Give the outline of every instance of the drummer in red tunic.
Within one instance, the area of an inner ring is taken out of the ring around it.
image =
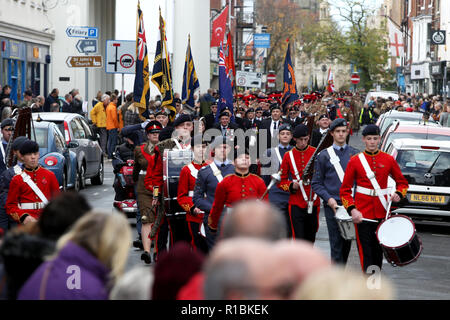
[[[318,216],[320,207],[320,198],[314,193],[310,193],[311,185],[304,185],[301,179],[302,174],[305,168],[317,148],[308,145],[309,137],[308,129],[304,124],[300,124],[295,127],[293,135],[296,144],[295,148],[285,154],[280,168],[281,172],[281,180],[277,187],[287,192],[290,192],[289,203],[289,212],[292,235],[293,239],[303,239],[314,243],[319,226]],[[312,206],[312,208],[307,207]]]
[[[395,159],[390,155],[379,150],[378,147],[380,140],[380,130],[378,126],[374,125],[367,125],[362,134],[366,148],[364,152],[354,156],[350,160],[347,166],[340,192],[342,203],[345,208],[352,217],[355,227],[356,234],[361,266],[365,273],[370,266],[376,265],[381,269],[383,257],[382,249],[376,237],[376,231],[379,224],[386,216],[388,206],[390,201],[398,202],[407,195],[408,183],[401,171]],[[396,188],[395,192],[388,187],[388,176],[390,176],[396,181]],[[362,218],[378,220],[378,223],[363,221]],[[355,198],[352,195],[352,189],[356,182]]]
[[[25,225],[31,222],[34,222],[39,219],[43,209],[50,199],[60,193],[59,184],[54,173],[44,168],[39,165],[39,145],[34,141],[27,140],[23,143],[19,151],[23,157],[24,169],[19,173],[15,175],[11,181],[7,199],[5,207],[7,214],[16,221]]]
[[[201,227],[203,223],[204,214],[201,209],[194,206],[192,198],[197,177],[198,170],[207,165],[205,161],[207,144],[202,138],[202,135],[196,135],[191,140],[191,144],[193,151],[194,159],[190,164],[183,167],[180,173],[179,182],[177,192],[177,200],[179,204],[186,212],[186,220],[188,224],[188,227],[191,238],[190,244],[194,250],[199,249],[204,253],[208,253],[208,248],[205,237],[200,234]]]
[[[208,223],[209,227],[213,232],[217,231],[224,207],[230,208],[231,207],[238,202],[250,199],[260,199],[263,195],[266,189],[266,186],[263,179],[256,175],[250,173],[249,170],[251,164],[251,160],[249,150],[245,148],[241,148],[244,150],[235,149],[235,156],[234,164],[235,168],[235,173],[227,176],[217,186],[214,202],[208,219]],[[264,200],[268,201],[268,194],[265,195]]]

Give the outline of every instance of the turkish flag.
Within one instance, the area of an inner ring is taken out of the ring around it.
[[[218,15],[216,17],[213,21],[212,28],[211,47],[219,47],[221,42],[225,41],[224,40],[225,33],[226,29],[226,24],[228,17],[228,6],[226,6],[224,10]]]

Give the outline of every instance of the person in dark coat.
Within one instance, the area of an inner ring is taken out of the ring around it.
[[[216,118],[217,110],[218,106],[216,101],[214,101],[210,106],[210,113],[204,116],[205,117],[206,125],[206,130],[213,128],[216,122]]]
[[[213,128],[220,130],[223,136],[225,136],[232,135],[235,129],[236,130],[240,128],[237,124],[230,122],[231,116],[230,118],[230,113],[227,109],[220,114],[219,118],[219,122],[214,124]]]
[[[272,144],[272,140],[275,140],[278,135],[278,130],[281,125],[286,122],[282,117],[282,111],[280,106],[276,103],[271,105],[270,118],[262,120],[259,130],[260,134],[262,133],[262,130],[266,130],[267,142],[267,147],[270,148]]]
[[[44,106],[43,107],[43,111],[46,112],[50,112],[50,106],[55,103],[57,103],[59,106],[59,90],[56,88],[54,88],[45,100]]]
[[[319,116],[319,128],[314,129],[312,132],[311,138],[310,145],[314,147],[317,147],[319,143],[323,136],[327,134],[330,122],[330,120],[327,114],[323,114]]]
[[[26,282],[18,294],[18,300],[108,300],[109,292],[119,277],[123,274],[126,264],[131,241],[131,230],[127,221],[123,215],[93,212],[86,215],[77,221],[73,228],[57,241],[56,252],[52,259],[41,264]]]

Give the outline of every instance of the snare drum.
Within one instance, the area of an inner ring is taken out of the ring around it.
[[[376,232],[377,238],[383,250],[386,260],[394,266],[403,266],[411,263],[417,260],[421,253],[423,248],[421,240],[416,233],[415,226],[410,218],[402,215],[395,215],[382,222],[378,227]]]
[[[351,217],[349,215],[344,207],[340,206],[337,207],[337,208],[335,217],[337,222],[338,227],[342,237],[346,240],[352,240],[356,239],[356,236],[354,224]]]

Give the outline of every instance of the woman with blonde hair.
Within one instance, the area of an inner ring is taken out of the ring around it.
[[[109,292],[124,271],[131,242],[131,231],[127,220],[122,215],[97,212],[91,212],[79,219],[72,229],[58,240],[56,253],[40,266],[27,281],[20,291],[18,300],[107,300]]]

